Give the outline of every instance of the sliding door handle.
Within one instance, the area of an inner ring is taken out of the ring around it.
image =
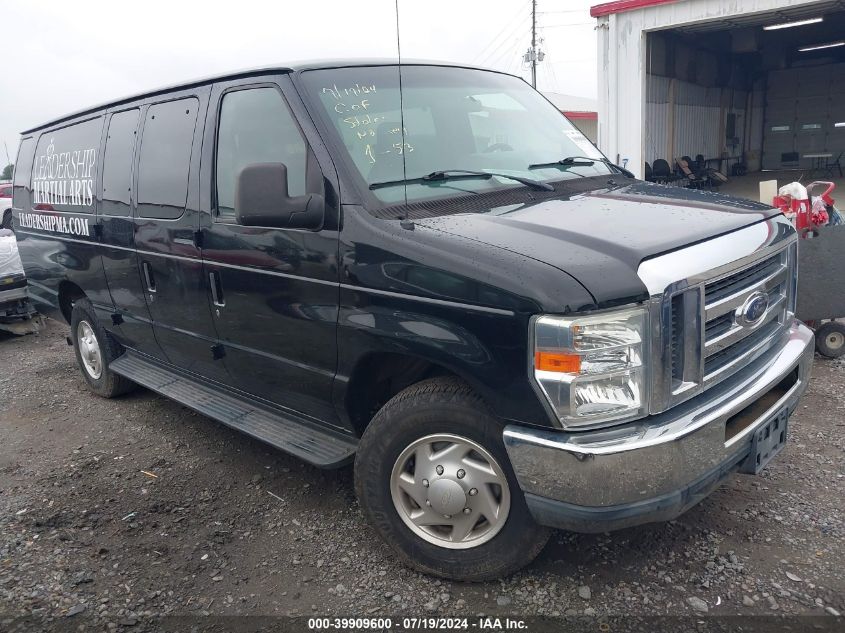
[[[156,293],[156,288],[154,275],[151,266],[148,262],[144,261],[142,263],[142,268],[147,291],[152,293]]]
[[[216,306],[221,307],[225,306],[225,302],[219,273],[215,271],[209,273],[209,280],[211,291],[213,304]]]

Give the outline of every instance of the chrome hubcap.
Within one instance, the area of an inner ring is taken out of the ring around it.
[[[79,351],[83,366],[88,375],[95,380],[99,379],[102,374],[102,355],[99,344],[92,328],[88,322],[83,320],[78,323],[77,330],[77,339]]]
[[[390,485],[392,499],[398,513],[409,529],[429,543],[452,549],[465,549],[478,546],[492,539],[505,525],[510,507],[510,492],[504,472],[492,454],[472,440],[452,434],[435,434],[418,439],[406,448],[397,459],[392,471]]]

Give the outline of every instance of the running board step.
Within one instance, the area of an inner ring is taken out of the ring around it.
[[[273,411],[259,407],[248,401],[171,370],[128,349],[123,355],[110,363],[110,369],[138,384],[237,430],[256,438],[318,467],[329,468],[339,467],[349,462],[355,453],[357,444],[355,440],[330,431],[316,428],[280,411]]]

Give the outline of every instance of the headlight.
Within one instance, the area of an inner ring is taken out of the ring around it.
[[[648,408],[645,367],[647,314],[645,309],[635,308],[579,317],[539,316],[534,321],[533,373],[537,385],[565,427],[586,426],[609,421],[621,421],[645,415]]]

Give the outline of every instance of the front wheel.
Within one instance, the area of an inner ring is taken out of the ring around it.
[[[394,397],[377,413],[362,437],[355,461],[355,490],[366,517],[406,564],[426,573],[457,580],[478,581],[506,576],[531,562],[547,542],[550,532],[532,520],[502,444],[502,428],[481,399],[463,382],[453,378],[435,378],[413,385]]]

